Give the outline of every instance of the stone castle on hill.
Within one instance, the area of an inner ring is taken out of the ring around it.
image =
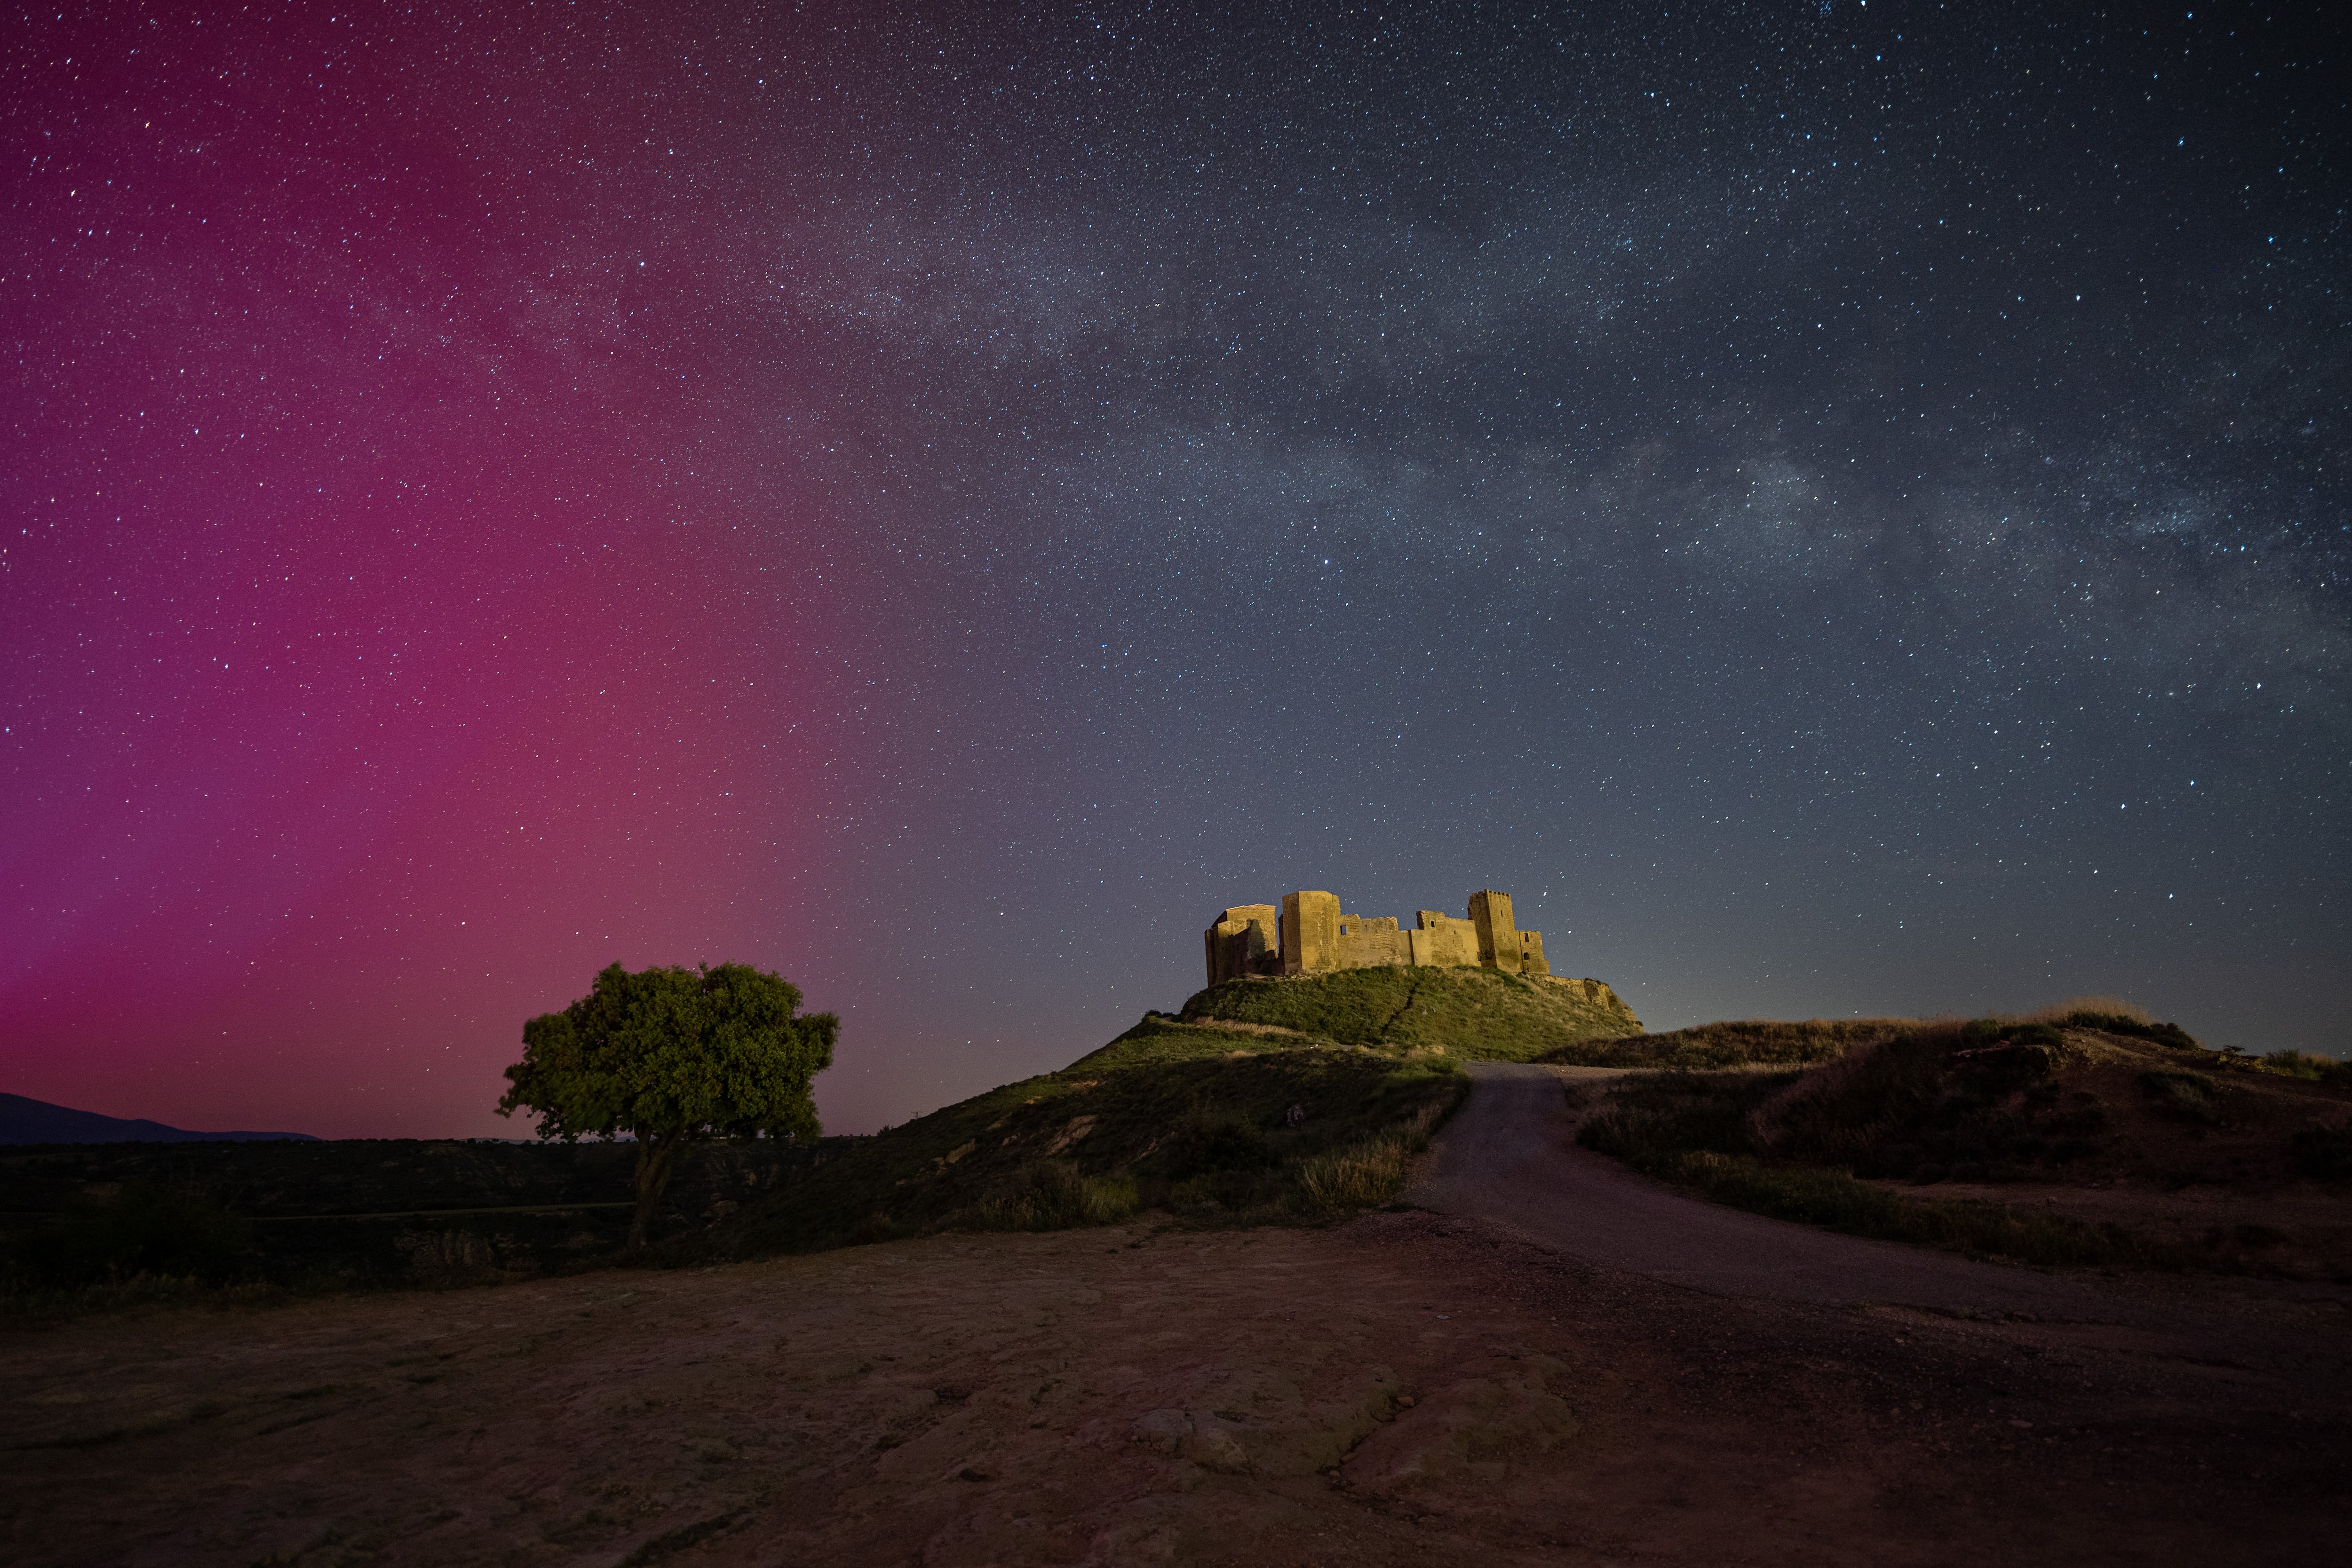
[[[1484,889],[1470,895],[1466,918],[1419,910],[1413,929],[1401,928],[1399,918],[1343,915],[1339,898],[1327,891],[1302,891],[1285,895],[1281,904],[1228,907],[1204,933],[1208,984],[1255,976],[1294,975],[1381,966],[1478,967],[1527,976],[1549,976],[1540,933],[1516,929],[1509,894]]]

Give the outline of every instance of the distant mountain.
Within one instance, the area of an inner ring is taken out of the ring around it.
[[[242,1141],[284,1140],[320,1141],[312,1135],[294,1133],[249,1131],[210,1132],[184,1130],[146,1119],[122,1119],[53,1104],[15,1094],[0,1093],[0,1145],[81,1144],[142,1142]]]

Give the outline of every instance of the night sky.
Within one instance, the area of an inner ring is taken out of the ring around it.
[[[2086,991],[2124,994],[2217,1044],[2344,1051],[2352,1042],[2352,482],[2347,70],[2318,9],[1784,3],[1701,6],[391,5],[135,9],[14,11],[0,46],[5,418],[0,418],[0,1087],[113,1114],[346,1135],[520,1134],[490,1113],[527,1017],[570,1001],[603,965],[742,961],[782,971],[845,1025],[818,1102],[831,1131],[865,1131],[1073,1058],[1201,984],[1201,929],[1223,905],[1328,887],[1354,913],[1404,915],[1503,887],[1560,973],[1610,980],[1654,1030],[1726,1017],[2027,1009]]]

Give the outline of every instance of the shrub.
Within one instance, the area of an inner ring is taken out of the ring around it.
[[[1170,1143],[1168,1169],[1178,1177],[1207,1172],[1262,1170],[1274,1163],[1265,1134],[1246,1118],[1228,1113],[1194,1111]]]
[[[2292,1050],[2284,1050],[2268,1053],[2258,1064],[2268,1071],[2341,1087],[2352,1087],[2352,1063]]]
[[[1374,1205],[1390,1201],[1401,1186],[1415,1152],[1402,1136],[1371,1140],[1303,1162],[1298,1172],[1299,1186],[1311,1204],[1327,1209]]]
[[[1402,1186],[1413,1158],[1427,1148],[1432,1133],[1459,1101],[1451,1099],[1425,1103],[1394,1133],[1360,1141],[1352,1145],[1300,1162],[1297,1175],[1299,1189],[1311,1207],[1338,1209],[1382,1204],[1391,1200]]]
[[[248,1270],[252,1247],[249,1228],[242,1218],[194,1195],[142,1182],[132,1182],[110,1197],[81,1200],[66,1210],[51,1226],[32,1235],[19,1250],[22,1260],[36,1278],[52,1285],[74,1285],[147,1276],[194,1280],[215,1285],[238,1277]]]
[[[2156,1023],[2122,1014],[2087,1009],[2078,1009],[2066,1014],[2058,1021],[2065,1027],[2092,1030],[2149,1040],[2179,1049],[2201,1050],[2200,1042],[2176,1023]]]
[[[2219,1126],[2223,1123],[2222,1089],[2205,1075],[2191,1072],[2155,1071],[2141,1073],[2137,1081],[2142,1092],[2157,1103],[2157,1108],[2173,1117],[2208,1126]]]
[[[2121,997],[2109,994],[2094,994],[2074,997],[2042,1009],[2030,1016],[2036,1021],[2066,1024],[2070,1016],[2087,1013],[2114,1018],[2131,1024],[2150,1025],[2156,1021],[2152,1013],[2139,1005]]]
[[[1137,1208],[1137,1191],[1134,1180],[1125,1177],[1086,1177],[1067,1162],[1043,1158],[1024,1164],[979,1205],[980,1223],[986,1228],[1014,1230],[1046,1230],[1112,1223],[1129,1217]]]

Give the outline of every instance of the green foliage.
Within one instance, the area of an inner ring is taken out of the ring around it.
[[[249,1228],[242,1218],[193,1194],[137,1181],[107,1197],[81,1199],[26,1239],[19,1249],[20,1261],[36,1281],[50,1287],[126,1281],[142,1276],[222,1284],[247,1273],[253,1244]]]
[[[1628,1011],[1591,1002],[1564,984],[1479,968],[1385,966],[1305,976],[1234,979],[1196,994],[1186,1002],[1179,1019],[1189,1024],[1226,1021],[1285,1030],[1347,1044],[1390,1049],[1443,1049],[1462,1059],[1526,1061],[1572,1041],[1639,1033],[1639,1021]]]
[[[1902,1019],[1816,1019],[1799,1021],[1749,1019],[1717,1022],[1665,1033],[1577,1041],[1548,1051],[1540,1060],[1565,1064],[1622,1067],[1717,1069],[1746,1065],[1799,1065],[1832,1060],[1858,1045],[1881,1040],[1917,1026],[1916,1020]]]
[[[525,1057],[505,1071],[512,1085],[497,1106],[501,1116],[523,1108],[538,1115],[541,1138],[630,1134],[642,1141],[667,1134],[771,1135],[814,1139],[819,1131],[809,1086],[814,1074],[830,1066],[839,1022],[832,1013],[795,1017],[802,992],[780,977],[740,965],[628,971],[616,963],[597,975],[590,996],[525,1023]]]
[[[802,992],[778,976],[740,965],[650,968],[632,973],[616,963],[597,975],[590,996],[525,1023],[525,1058],[506,1071],[511,1086],[497,1106],[502,1117],[522,1108],[537,1113],[541,1138],[629,1134],[638,1141],[638,1210],[629,1245],[643,1246],[649,1218],[683,1143],[707,1137],[766,1135],[812,1141],[820,1134],[809,1082],[830,1065],[839,1021],[832,1013],[795,1017]]]

